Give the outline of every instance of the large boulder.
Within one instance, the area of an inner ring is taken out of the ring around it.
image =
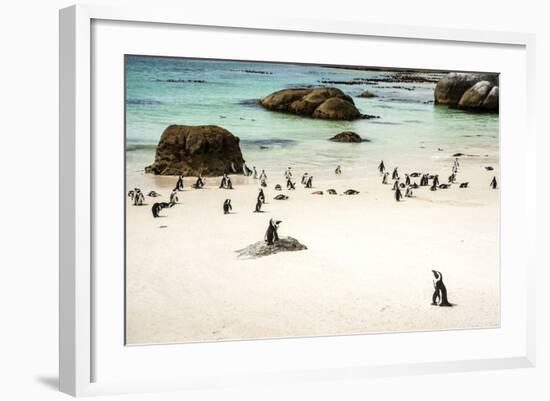
[[[248,259],[252,259],[271,255],[282,252],[291,252],[303,250],[307,250],[307,247],[294,238],[290,237],[280,237],[279,241],[275,241],[273,245],[269,245],[264,241],[258,241],[242,249],[236,251],[239,258]]]
[[[184,125],[169,125],[162,134],[157,147],[154,163],[145,168],[145,172],[160,175],[185,175],[196,176],[200,174],[207,176],[218,176],[227,173],[242,173],[242,166],[244,162],[239,144],[239,138],[224,128],[213,125],[190,126]]]
[[[364,141],[357,133],[349,131],[344,131],[330,138],[330,140],[335,142],[354,143],[359,143]]]
[[[260,99],[258,103],[269,110],[292,113],[298,115],[316,118],[336,120],[352,120],[361,118],[361,114],[355,106],[352,98],[336,88],[324,87],[318,88],[294,88],[284,89],[273,93]]]
[[[471,111],[484,112],[498,112],[498,92],[499,78],[498,74],[482,73],[459,73],[453,72],[448,74],[437,83],[434,93],[434,103]]]

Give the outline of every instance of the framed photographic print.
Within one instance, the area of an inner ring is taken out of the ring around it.
[[[219,20],[137,8],[115,9],[102,6],[76,6],[60,11],[60,180],[61,184],[60,259],[60,390],[75,395],[157,390],[210,388],[248,383],[268,383],[533,366],[534,362],[534,195],[533,176],[525,173],[535,164],[532,118],[534,39],[532,35],[283,19]]]

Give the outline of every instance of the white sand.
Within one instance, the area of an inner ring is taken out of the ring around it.
[[[269,178],[263,214],[252,213],[260,183],[249,177],[232,177],[235,190],[218,190],[219,179],[207,179],[206,189],[190,189],[193,178],[186,178],[185,191],[178,194],[181,203],[160,213],[165,217],[153,219],[150,206],[156,201],[167,201],[175,177],[148,177],[142,189],[145,194],[153,189],[164,195],[160,198],[146,198],[148,206],[136,207],[127,202],[127,343],[133,344],[360,333],[497,327],[500,323],[499,264],[499,191],[488,188],[491,178],[498,175],[498,161],[463,157],[458,181],[470,181],[469,189],[452,188],[433,192],[426,186],[415,191],[415,198],[396,203],[390,185],[382,185],[374,164],[362,179],[348,171],[328,182],[315,182],[311,191],[298,183],[296,191],[281,191],[291,198],[285,201],[273,201],[275,183],[284,184],[283,171],[267,171]],[[280,236],[290,235],[306,245],[308,250],[274,255],[252,260],[238,260],[235,251],[263,238],[268,222],[273,217],[282,220]],[[453,308],[430,306],[433,290],[431,269],[441,270]],[[423,166],[401,166],[400,173],[417,169],[440,174],[440,182],[446,183],[453,158],[429,161]],[[334,188],[340,193],[349,188],[361,191],[355,196],[311,195],[312,191]],[[232,198],[233,213],[224,216],[221,205],[226,198]],[[486,172],[484,165],[493,165],[496,171]]]

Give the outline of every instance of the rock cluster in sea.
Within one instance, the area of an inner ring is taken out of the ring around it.
[[[269,110],[290,113],[315,118],[335,120],[352,120],[361,118],[361,114],[356,107],[352,98],[344,93],[340,89],[328,87],[322,87],[318,88],[291,88],[279,90],[264,97],[259,100],[259,104]]]
[[[157,147],[154,163],[145,168],[145,172],[160,175],[187,175],[196,176],[200,174],[207,176],[219,176],[225,173],[234,173],[241,174],[244,161],[239,144],[239,138],[224,128],[214,125],[189,126],[185,125],[169,125],[162,134]]]
[[[359,143],[364,141],[368,141],[361,138],[357,133],[349,131],[344,131],[330,138],[330,140],[335,142],[354,143]]]
[[[308,249],[305,245],[301,244],[297,239],[290,237],[279,237],[281,238],[272,245],[267,245],[266,241],[258,241],[242,249],[236,251],[238,255],[238,257],[246,259],[252,259],[271,255],[282,252],[292,252]]]
[[[434,93],[434,98],[435,104],[440,104],[465,110],[479,112],[489,112],[498,113],[499,109],[499,75],[492,73],[461,73],[453,72],[448,74],[437,83]]]

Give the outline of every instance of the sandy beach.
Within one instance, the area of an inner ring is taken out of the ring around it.
[[[146,197],[146,206],[135,206],[127,199],[126,323],[128,344],[164,343],[262,338],[499,327],[499,191],[489,188],[491,178],[499,175],[497,154],[462,158],[457,182],[469,182],[469,188],[460,189],[457,184],[446,190],[430,191],[428,186],[413,191],[415,196],[396,203],[390,185],[383,185],[375,163],[343,171],[342,175],[313,182],[313,189],[306,189],[299,183],[302,171],[294,168],[295,191],[285,190],[284,171],[269,171],[264,213],[253,213],[260,182],[251,177],[231,176],[235,190],[218,189],[220,178],[207,178],[205,189],[191,189],[194,178],[186,177],[184,191],[179,193],[180,204],[162,211],[159,218],[152,218],[151,205],[158,201],[167,201],[177,177],[144,175],[127,183],[128,189],[139,186],[146,195],[152,189],[163,195],[159,198]],[[270,217],[282,220],[279,235],[294,237],[307,246],[308,250],[283,253],[250,260],[239,259],[235,251],[263,239]],[[401,177],[407,172],[420,171],[439,174],[442,183],[446,183],[454,159],[448,151],[439,157],[386,162],[388,170],[398,164]],[[433,289],[431,269],[442,271],[453,308],[430,306]],[[226,198],[232,199],[233,213],[224,216],[221,205]],[[360,191],[359,195],[349,196],[339,194],[350,188]],[[290,196],[286,201],[273,200],[279,192]],[[326,194],[328,188],[335,188],[339,195]],[[274,191],[275,184],[283,185],[283,192]],[[484,167],[490,165],[496,170],[487,172]],[[323,195],[312,195],[317,190],[325,191]]]

